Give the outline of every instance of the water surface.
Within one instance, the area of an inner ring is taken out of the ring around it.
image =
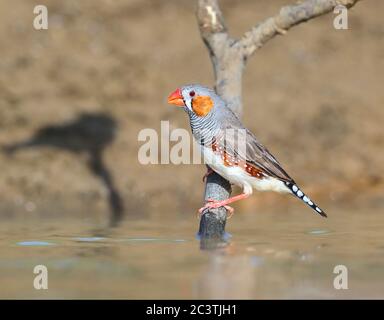
[[[173,217],[158,215],[144,219],[128,220],[115,229],[104,229],[76,220],[27,221],[11,220],[2,223],[0,229],[0,298],[184,298],[244,298],[249,299],[284,298],[384,298],[384,214],[378,210],[342,210],[332,213],[328,219],[322,219],[304,208],[302,212],[288,213],[237,213],[228,223],[227,230],[232,235],[229,244],[217,250],[201,250],[199,241],[195,236],[198,222],[193,214]],[[33,286],[33,267],[41,264],[48,268],[49,290],[35,290]],[[335,290],[333,284],[335,275],[333,271],[336,265],[345,265],[348,270],[348,290]]]

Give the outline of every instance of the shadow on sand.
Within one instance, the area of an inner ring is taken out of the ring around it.
[[[99,178],[108,191],[108,200],[111,213],[110,220],[110,226],[117,226],[122,219],[124,210],[124,205],[121,196],[114,183],[113,177],[103,161],[103,153],[105,149],[114,139],[117,126],[115,121],[110,115],[101,113],[83,113],[75,120],[61,124],[48,126],[39,129],[30,139],[12,144],[3,147],[4,152],[8,154],[12,154],[21,150],[30,148],[45,147],[55,148],[77,154],[87,154],[87,165],[91,172]]]

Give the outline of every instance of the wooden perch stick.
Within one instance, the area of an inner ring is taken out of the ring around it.
[[[300,3],[283,7],[278,14],[263,21],[244,34],[241,39],[234,39],[229,36],[225,22],[217,0],[198,0],[196,16],[202,38],[210,54],[215,76],[215,90],[226,102],[231,109],[240,117],[242,112],[242,77],[245,63],[250,56],[267,42],[279,34],[285,34],[291,27],[330,12],[339,4],[349,8],[362,0],[307,0]],[[225,232],[226,210],[222,208],[208,210],[201,218],[199,233],[201,237],[216,238],[222,238]],[[231,193],[231,185],[224,179],[215,173],[208,176],[206,181],[205,200],[209,199],[222,200],[227,199]]]

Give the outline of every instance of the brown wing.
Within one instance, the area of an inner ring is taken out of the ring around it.
[[[286,172],[274,156],[270,153],[266,147],[264,147],[248,129],[242,128],[237,129],[231,128],[222,131],[222,134],[215,139],[216,148],[222,152],[225,158],[230,159],[229,163],[233,165],[243,165],[249,174],[260,178],[260,173],[265,176],[270,176],[286,182],[293,182],[293,180]]]

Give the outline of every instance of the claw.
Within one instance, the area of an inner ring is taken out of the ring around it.
[[[211,199],[207,199],[206,202],[207,202],[203,207],[199,209],[197,214],[197,218],[200,219],[206,209],[212,209],[216,208],[223,207],[229,212],[229,214],[226,219],[230,219],[233,215],[234,213],[234,209],[231,207],[227,205],[223,205],[222,202]]]
[[[204,183],[205,182],[208,176],[214,172],[211,168],[207,167],[207,171],[203,177],[202,179]]]
[[[227,205],[224,206],[224,207],[229,213],[229,215],[227,215],[227,220],[231,218],[233,215],[235,210],[233,210],[235,209]]]
[[[202,213],[207,209],[223,207],[227,209],[228,210],[230,214],[228,218],[231,218],[234,212],[234,209],[228,206],[229,203],[232,203],[246,198],[249,197],[250,193],[242,193],[242,194],[232,197],[226,200],[220,201],[215,201],[211,199],[208,199],[207,202],[204,207],[200,208],[198,212],[199,213],[199,217],[201,217]]]

